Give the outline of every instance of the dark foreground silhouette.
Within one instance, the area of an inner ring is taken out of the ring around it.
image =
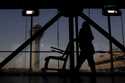
[[[75,68],[75,71],[79,72],[80,68],[85,60],[87,60],[91,70],[93,74],[91,78],[92,83],[95,83],[96,81],[96,79],[94,75],[96,72],[95,64],[94,57],[95,56],[93,56],[95,52],[94,47],[92,43],[92,42],[94,38],[94,37],[92,33],[91,29],[88,23],[88,22],[85,21],[82,25],[82,26],[79,32],[79,36],[77,40],[78,40],[80,49],[80,55],[78,56],[78,60],[77,64]]]

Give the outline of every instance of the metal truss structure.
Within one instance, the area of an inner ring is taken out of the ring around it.
[[[71,43],[71,47],[70,49],[71,53],[69,57],[70,59],[69,58],[70,62],[70,68],[71,72],[73,70],[75,65],[74,62],[74,46],[73,42],[74,38],[74,18],[77,19],[78,19],[78,17],[80,17],[87,21],[88,23],[105,37],[109,40],[111,40],[113,44],[117,46],[119,48],[124,52],[125,51],[125,47],[113,37],[109,35],[109,33],[107,32],[102,28],[95,22],[81,11],[84,9],[80,7],[81,8],[73,8],[75,9],[67,8],[61,8],[57,10],[60,12],[56,15],[47,23],[36,33],[30,38],[27,40],[21,45],[13,52],[0,63],[0,69],[1,69],[10,61],[17,55],[34,40],[40,35],[43,35],[46,30],[60,18],[62,16],[66,16],[64,17],[68,18],[69,22],[69,40]],[[78,25],[78,23],[76,19],[76,25]]]

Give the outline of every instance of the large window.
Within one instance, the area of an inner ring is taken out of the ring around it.
[[[18,9],[14,10],[0,10],[0,34],[1,32],[0,39],[0,62],[1,62],[8,56],[17,48],[28,39],[30,38],[30,31],[31,27],[30,26],[30,22],[31,18],[28,16],[26,17],[22,16],[22,10]],[[44,34],[40,39],[39,42],[40,40],[39,48],[40,46],[39,54],[40,52],[39,59],[39,70],[44,67],[45,60],[45,57],[50,56],[61,56],[61,54],[54,52],[50,51],[53,50],[49,47],[55,47],[65,50],[69,41],[69,29],[68,18],[67,18],[63,16],[58,20],[51,26],[46,30]],[[109,51],[109,40],[105,37],[93,27],[91,26],[93,34],[94,34],[94,39],[93,43],[96,51],[97,51],[94,56],[95,60],[97,64],[96,67],[97,71],[110,71],[111,65],[111,63]],[[30,45],[29,45],[24,49],[13,59],[3,68],[7,69],[13,68],[16,69],[29,69],[30,67]],[[123,9],[121,9],[122,13],[122,16],[112,16],[111,19],[111,26],[112,36],[117,40],[123,45],[124,45],[124,28],[125,10]],[[84,9],[83,12],[84,13],[88,16],[100,26],[107,32],[108,32],[108,26],[107,17],[102,15],[102,10],[100,9]],[[55,16],[58,12],[56,9],[40,9],[40,15],[35,17],[33,17],[33,25],[37,24],[41,24],[39,25],[44,26],[49,20]],[[121,52],[120,49],[113,44],[113,51],[112,49],[114,61],[113,66],[114,66],[114,70],[119,72],[120,71],[124,71],[124,66],[125,68],[124,61],[124,53]],[[61,68],[61,67],[63,63],[59,61],[55,61],[53,60],[49,63],[49,67],[56,68]],[[89,67],[87,62],[85,61],[86,62],[82,64],[81,71],[90,71]],[[80,17],[79,16],[78,22],[79,21],[78,26],[79,24],[79,30],[81,27],[81,23],[85,20]],[[69,58],[66,67],[69,68]]]

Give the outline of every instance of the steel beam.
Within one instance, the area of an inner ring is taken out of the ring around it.
[[[19,51],[20,52],[31,43],[33,43],[31,42],[37,38],[37,37],[41,35],[42,36],[47,29],[53,24],[61,17],[61,13],[59,13],[55,16],[46,24],[36,33],[30,38],[28,39],[21,45],[13,52],[0,63],[0,70],[2,68],[10,61],[17,55],[18,55]]]
[[[125,51],[125,47],[118,41],[112,36],[110,36],[108,32],[107,32],[103,29],[97,24],[95,23],[97,22],[95,22],[83,13],[82,12],[80,16],[84,19],[89,22],[89,24],[93,26],[93,28],[94,28],[99,32],[105,37],[109,40],[111,40],[114,45],[115,45],[123,51]]]
[[[78,39],[79,34],[78,25],[78,16],[75,16],[75,35],[76,39]],[[76,43],[76,65],[78,63],[79,51],[79,45],[78,41],[76,41],[75,45]]]
[[[70,49],[70,70],[72,71],[74,68],[74,17],[70,16],[72,17],[68,17],[69,19],[69,40],[71,44]]]

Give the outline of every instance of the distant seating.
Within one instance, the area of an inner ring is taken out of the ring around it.
[[[48,66],[50,59],[52,59],[64,61],[63,66],[61,70],[65,70],[66,69],[66,65],[68,57],[68,56],[70,53],[70,43],[68,43],[68,44],[65,51],[62,50],[54,47],[50,47],[54,50],[51,51],[57,52],[62,54],[62,56],[47,56],[45,59],[45,64],[43,70],[42,68],[43,71],[50,70],[54,70],[58,71],[60,69],[54,68],[48,68]]]

